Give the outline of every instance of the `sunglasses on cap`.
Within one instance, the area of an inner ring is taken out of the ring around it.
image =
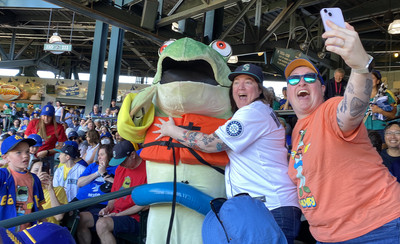
[[[294,75],[287,77],[287,82],[291,85],[293,86],[298,84],[300,82],[301,78],[303,78],[305,82],[309,83],[313,83],[317,80],[318,76],[318,74],[314,73],[306,73],[308,74],[300,75]]]

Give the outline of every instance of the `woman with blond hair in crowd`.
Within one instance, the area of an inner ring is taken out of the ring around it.
[[[57,147],[62,147],[64,143],[67,139],[64,128],[61,124],[57,123],[55,117],[55,108],[50,104],[46,104],[43,108],[40,114],[40,118],[31,120],[29,123],[25,132],[25,138],[32,134],[39,134],[43,141],[43,145],[39,149],[37,153],[37,157],[42,159],[43,163],[47,166],[46,164],[49,164],[51,170],[54,168],[54,157],[56,145],[58,143]]]

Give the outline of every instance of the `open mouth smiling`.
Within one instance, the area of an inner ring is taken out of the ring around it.
[[[304,97],[310,94],[309,93],[307,90],[300,90],[299,92],[298,90],[297,96],[302,97]]]

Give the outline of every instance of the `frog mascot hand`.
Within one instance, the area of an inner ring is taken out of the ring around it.
[[[118,119],[118,131],[123,138],[139,143],[144,142],[144,147],[140,156],[147,161],[147,176],[148,184],[174,181],[174,157],[176,161],[176,179],[178,183],[184,183],[207,195],[210,199],[225,196],[225,189],[224,176],[211,167],[202,164],[191,154],[187,148],[167,147],[165,143],[169,138],[165,137],[155,141],[157,135],[151,132],[159,129],[152,124],[160,117],[172,116],[176,124],[206,133],[212,133],[229,118],[232,116],[229,92],[231,81],[227,78],[230,71],[226,63],[231,53],[230,45],[222,41],[215,41],[208,46],[189,38],[184,38],[174,41],[168,41],[161,47],[159,52],[160,56],[153,85],[136,95],[132,95],[124,100]],[[201,231],[204,215],[188,207],[177,203],[175,211],[170,243],[183,244],[202,243]],[[171,203],[151,204],[148,220],[147,231],[147,244],[153,244],[166,243],[172,207]],[[225,152],[208,154],[196,151],[202,158],[215,167],[223,168],[229,160]]]

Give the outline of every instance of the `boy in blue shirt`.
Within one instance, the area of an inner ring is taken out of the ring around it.
[[[8,166],[9,167],[0,169],[0,219],[4,220],[18,216],[27,214],[41,210],[41,205],[44,201],[44,197],[43,192],[39,178],[35,175],[27,171],[30,156],[29,151],[29,147],[36,144],[35,140],[28,138],[25,139],[17,135],[13,135],[4,140],[1,146],[1,151],[3,159],[7,162]],[[10,228],[13,231],[21,231],[31,226],[31,223],[26,223],[19,226]]]

